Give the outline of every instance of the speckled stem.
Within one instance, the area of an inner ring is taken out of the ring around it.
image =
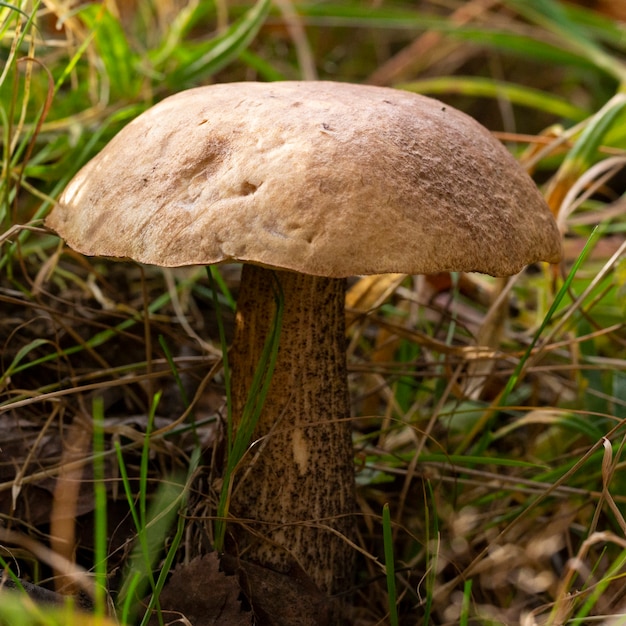
[[[335,593],[348,589],[352,576],[353,552],[343,536],[353,539],[354,483],[353,452],[348,418],[349,410],[345,354],[344,281],[281,271],[275,273],[283,289],[285,301],[279,351],[273,379],[254,438],[257,442],[245,457],[236,474],[230,510],[234,516],[253,521],[247,526],[232,524],[239,554],[282,573],[299,566],[324,592]],[[271,270],[246,264],[242,276],[235,335],[231,353],[234,426],[238,423],[275,309]]]

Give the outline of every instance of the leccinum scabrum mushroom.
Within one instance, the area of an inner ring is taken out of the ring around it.
[[[253,535],[233,524],[238,549],[250,559],[283,572],[297,562],[325,593],[344,591],[351,583],[353,550],[345,539],[353,536],[354,481],[344,346],[344,278],[351,275],[399,272],[410,274],[456,271],[509,275],[536,261],[557,262],[560,257],[560,236],[550,213],[535,185],[502,145],[474,120],[439,101],[392,89],[326,82],[231,83],[193,89],[165,99],[126,126],[70,183],[46,222],[73,248],[85,254],[125,258],[166,267],[233,262],[244,263],[233,346],[231,350],[234,427],[237,423],[274,313],[273,269],[284,291],[285,306],[277,367],[254,438],[261,454],[248,453],[236,476],[231,513],[251,521]]]

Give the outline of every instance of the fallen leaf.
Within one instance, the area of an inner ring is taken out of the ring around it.
[[[218,554],[214,552],[194,559],[188,564],[177,566],[162,592],[159,599],[164,621],[168,623],[178,619],[183,624],[189,623],[193,626],[252,626],[252,615],[248,612],[244,612],[238,597],[241,591],[236,576],[230,576],[219,570]],[[155,613],[149,622],[149,626],[156,626],[159,622],[158,617]]]

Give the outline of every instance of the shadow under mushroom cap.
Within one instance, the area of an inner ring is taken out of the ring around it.
[[[167,98],[132,121],[73,178],[46,222],[75,249],[87,255],[119,257],[162,266],[179,266],[238,261],[332,277],[390,272],[425,273],[444,271],[477,271],[495,275],[509,275],[536,261],[558,262],[561,254],[560,235],[551,214],[536,186],[506,149],[472,118],[436,100],[394,89],[329,82],[281,82],[277,83],[231,83],[192,89]]]

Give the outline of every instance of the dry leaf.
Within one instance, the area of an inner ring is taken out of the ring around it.
[[[182,623],[188,623],[194,626],[252,626],[252,614],[243,611],[238,597],[240,590],[236,577],[227,575],[219,569],[218,555],[214,552],[207,555],[195,558],[189,564],[177,566],[160,596],[160,605],[166,624],[177,619]],[[149,623],[151,626],[159,624],[157,615],[153,615]],[[183,616],[188,621],[182,620]]]

